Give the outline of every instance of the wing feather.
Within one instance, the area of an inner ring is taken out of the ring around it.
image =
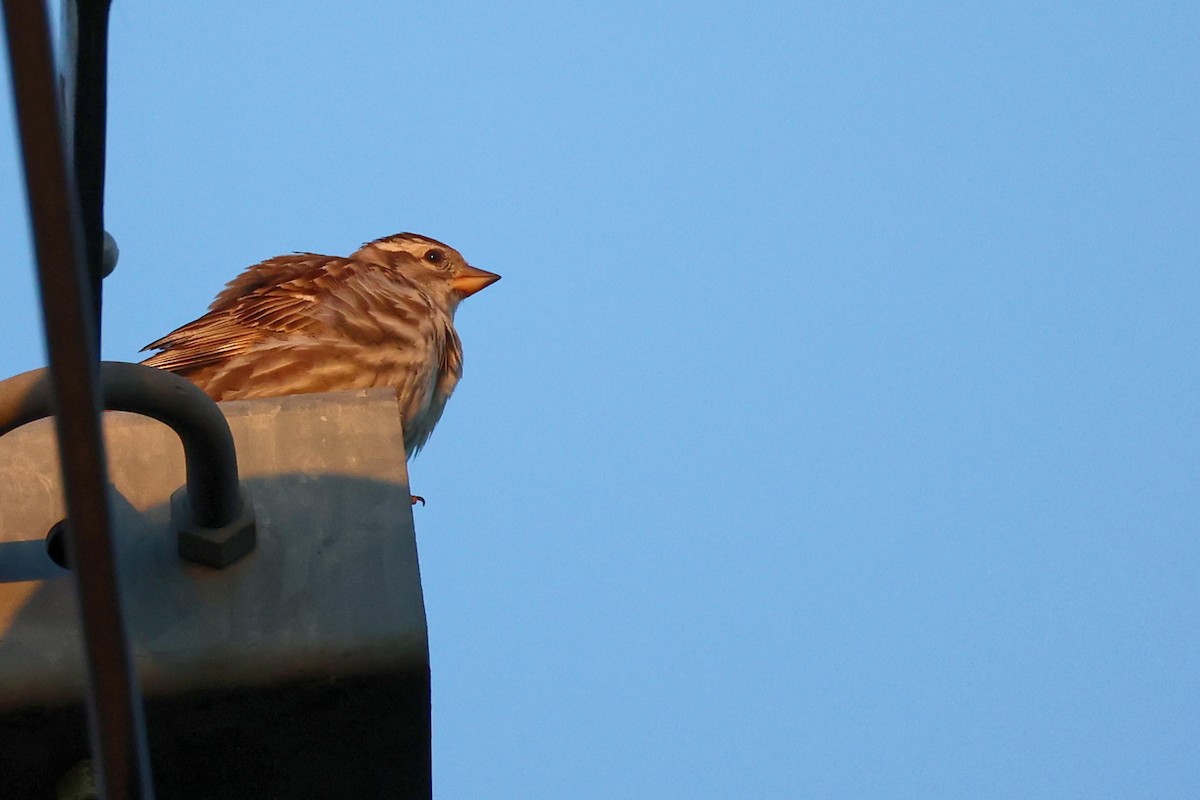
[[[362,342],[376,342],[405,332],[394,323],[409,318],[406,309],[429,307],[429,300],[416,284],[395,268],[358,260],[305,253],[278,257],[250,266],[226,286],[211,305],[208,313],[144,347],[143,351],[159,350],[144,361],[147,365],[184,373],[222,361],[251,349],[264,340],[298,335],[319,336],[327,333]]]

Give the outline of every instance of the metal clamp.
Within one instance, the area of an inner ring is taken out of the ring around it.
[[[253,550],[257,538],[253,505],[244,487],[239,486],[236,456],[232,435],[220,408],[201,390],[183,377],[158,369],[125,362],[100,362],[101,393],[104,409],[137,413],[165,423],[179,435],[184,448],[187,484],[171,496],[171,527],[176,531],[180,555],[188,560],[216,568],[226,567]],[[51,416],[53,395],[48,370],[38,369],[0,381],[0,435],[35,420]]]

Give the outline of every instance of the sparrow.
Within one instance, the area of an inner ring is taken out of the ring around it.
[[[157,351],[141,363],[174,372],[193,381],[216,401],[263,398],[308,393],[383,387],[396,388],[402,413],[406,458],[411,458],[427,442],[462,374],[463,352],[452,321],[460,301],[499,280],[501,276],[469,265],[459,252],[435,239],[411,233],[400,233],[368,242],[348,257],[301,253],[278,256],[248,267],[218,294],[206,314],[147,345],[142,351]]]

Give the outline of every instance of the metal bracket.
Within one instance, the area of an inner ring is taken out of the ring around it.
[[[191,382],[172,373],[142,365],[120,362],[101,362],[100,381],[104,409],[130,412],[148,416],[168,425],[180,436],[185,455],[187,483],[171,500],[172,526],[179,536],[179,554],[186,559],[217,568],[230,565],[254,549],[256,539],[254,509],[247,492],[239,484],[235,449],[229,426],[215,402]],[[26,423],[52,415],[53,394],[47,369],[30,371],[0,382],[0,436]]]

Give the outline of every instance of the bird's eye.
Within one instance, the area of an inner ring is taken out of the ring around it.
[[[430,262],[436,264],[440,263],[444,260],[445,254],[440,249],[431,249],[425,253],[425,259]]]

